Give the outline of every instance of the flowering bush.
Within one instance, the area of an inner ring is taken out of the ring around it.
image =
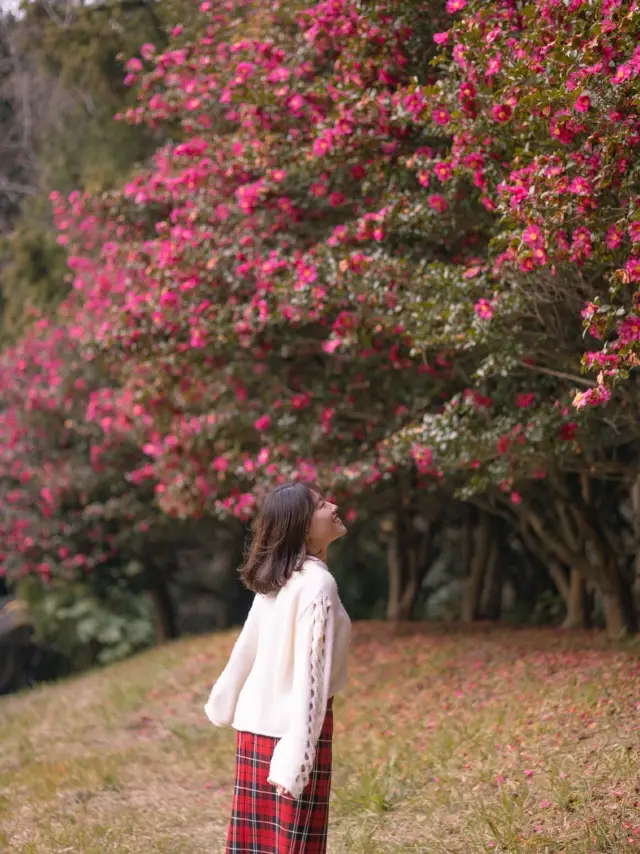
[[[202,27],[187,41],[178,27],[175,47],[158,57],[149,45],[142,51],[150,69],[140,78],[141,107],[126,114],[129,121],[179,121],[185,141],[159,150],[152,165],[118,192],[102,198],[55,199],[61,239],[69,248],[77,298],[66,307],[76,341],[113,370],[119,393],[92,395],[90,415],[106,430],[125,428],[149,460],[130,475],[137,482],[154,478],[161,508],[175,515],[193,515],[213,510],[250,515],[258,485],[296,474],[338,487],[354,479],[373,484],[384,472],[375,447],[390,429],[403,423],[439,393],[449,365],[443,353],[433,365],[410,359],[410,345],[399,318],[411,271],[385,234],[390,219],[402,216],[403,198],[388,208],[400,156],[414,151],[409,116],[390,123],[391,97],[411,71],[404,66],[425,61],[407,26],[392,30],[382,7],[365,18],[345,4],[321,3],[294,21],[285,9],[266,14],[259,3],[202,4]],[[453,247],[456,223],[441,222],[430,207],[435,255],[443,251],[436,243],[444,235]],[[141,72],[142,60],[129,63],[131,83]],[[270,37],[246,37],[247,30],[268,31]],[[337,86],[345,87],[344,99],[336,98]],[[380,89],[375,98],[362,87]]]
[[[504,301],[507,310],[526,299],[562,304],[573,311],[577,300],[583,302],[582,316],[592,344],[582,363],[597,374],[597,385],[576,395],[575,406],[597,405],[610,399],[612,382],[638,364],[640,255],[640,205],[637,148],[640,137],[640,48],[637,43],[640,3],[614,0],[562,2],[540,0],[529,4],[476,2],[449,4],[464,12],[438,41],[452,46],[451,56],[440,57],[451,71],[441,85],[441,102],[452,137],[451,159],[456,170],[466,171],[483,193],[483,202],[500,220],[493,242],[492,269],[502,291],[494,310]]]
[[[40,319],[15,347],[5,350],[0,360],[0,380],[3,390],[3,408],[0,414],[0,482],[4,499],[1,520],[3,571],[16,581],[28,573],[47,579],[83,580],[97,569],[105,584],[110,579],[138,574],[142,568],[134,562],[146,537],[159,535],[163,518],[152,507],[153,491],[133,488],[124,477],[140,457],[140,451],[124,437],[113,432],[108,435],[87,417],[88,401],[102,378],[94,365],[83,360],[64,326]],[[107,398],[111,390],[103,387],[98,394]]]
[[[138,87],[139,102],[120,119],[170,127],[179,141],[165,146],[119,190],[102,196],[53,197],[60,241],[68,250],[75,292],[61,310],[69,345],[96,373],[96,382],[74,400],[82,428],[120,456],[111,465],[143,494],[152,488],[163,513],[187,518],[213,512],[248,517],[262,488],[292,476],[317,480],[344,496],[379,484],[410,468],[419,491],[428,478],[462,487],[463,495],[499,489],[517,505],[522,481],[533,481],[551,469],[593,471],[593,450],[604,435],[589,413],[575,413],[570,402],[578,384],[577,408],[609,399],[611,382],[634,365],[638,328],[636,282],[638,227],[637,170],[637,2],[502,2],[406,0],[365,4],[344,0],[268,5],[250,0],[205,0],[187,28],[175,27],[167,51],[146,43],[128,65],[127,83]],[[581,310],[591,336],[585,364],[598,369],[597,379],[579,377]],[[613,408],[614,430],[630,429],[632,404]]]

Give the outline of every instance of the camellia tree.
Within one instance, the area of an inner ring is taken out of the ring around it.
[[[135,484],[151,483],[163,512],[184,517],[215,513],[251,516],[256,496],[268,485],[292,476],[320,481],[341,497],[374,493],[386,508],[405,507],[409,516],[432,515],[420,504],[440,484],[507,496],[512,508],[541,471],[574,471],[594,436],[571,407],[570,392],[577,384],[587,389],[577,403],[602,401],[609,394],[606,379],[633,357],[619,333],[589,360],[603,368],[596,381],[578,376],[581,310],[621,279],[607,280],[611,249],[594,251],[598,229],[626,222],[625,241],[635,219],[633,188],[634,91],[628,80],[610,84],[623,118],[604,121],[606,98],[593,111],[575,92],[583,68],[575,45],[631,64],[636,4],[615,3],[449,3],[328,0],[312,5],[205,1],[187,27],[175,27],[168,51],[147,44],[129,64],[129,83],[138,87],[141,101],[120,118],[171,127],[180,142],[166,146],[118,192],[54,199],[61,242],[68,248],[75,294],[62,309],[69,333],[85,357],[109,373],[109,390],[90,394],[89,417],[108,436],[120,430],[147,458],[128,474]],[[624,325],[635,310],[621,289],[614,314],[601,303],[596,316]],[[608,617],[613,632],[629,624],[612,605]],[[619,245],[614,267],[627,270],[630,260]],[[405,559],[415,569],[420,542]],[[631,397],[622,417],[633,423]],[[589,328],[607,338],[600,320]],[[458,412],[469,416],[459,433]]]
[[[2,543],[2,573],[15,584],[30,576],[44,586],[27,588],[38,598],[46,590],[53,591],[69,610],[69,619],[83,623],[80,633],[89,650],[95,646],[96,655],[118,655],[150,641],[149,617],[141,598],[127,594],[149,592],[157,634],[161,639],[175,633],[166,585],[171,566],[162,561],[171,554],[162,544],[168,542],[169,522],[156,506],[151,484],[134,485],[125,475],[141,464],[142,452],[131,442],[122,423],[108,430],[91,418],[92,398],[105,399],[112,393],[94,364],[85,361],[65,326],[39,318],[16,346],[5,350],[0,359],[0,380],[2,387],[0,478],[3,500],[0,528]]]
[[[624,481],[637,511],[637,424],[639,411],[636,384],[623,386],[604,418],[582,417],[577,410],[609,401],[615,379],[626,376],[635,364],[639,328],[637,292],[638,160],[636,152],[640,122],[637,79],[640,56],[636,41],[640,10],[636,2],[560,3],[542,1],[531,4],[452,2],[453,26],[435,37],[444,52],[435,61],[447,69],[429,95],[439,106],[424,120],[441,122],[452,138],[447,156],[420,162],[421,169],[472,181],[483,205],[495,214],[495,227],[486,260],[485,294],[475,303],[476,323],[457,329],[462,348],[473,346],[480,357],[472,388],[449,402],[444,410],[403,431],[392,441],[400,455],[417,442],[426,445],[449,480],[462,482],[462,494],[507,493],[510,513],[536,521],[537,537],[528,523],[522,533],[529,545],[544,545],[549,567],[562,563],[566,571],[598,584],[611,633],[635,629],[629,568],[624,557],[609,554],[606,513],[593,507],[596,490],[584,486],[595,476]],[[545,508],[570,505],[573,522],[556,512],[552,534],[523,499],[533,489]],[[597,373],[596,382],[575,375],[584,346],[576,323],[581,312],[589,338],[583,364]],[[414,341],[430,343],[434,332],[427,315]],[[582,485],[568,491],[565,479],[573,471]]]
[[[150,461],[131,474],[138,483],[153,478],[160,506],[167,513],[186,516],[217,512],[249,517],[261,487],[291,476],[315,480],[343,496],[393,478],[397,466],[380,458],[376,447],[387,432],[429,406],[438,405],[446,382],[456,382],[444,348],[436,348],[433,362],[412,359],[394,289],[405,292],[412,269],[401,260],[397,234],[385,237],[387,219],[403,212],[384,210],[385,199],[392,194],[400,155],[413,154],[418,144],[408,130],[411,115],[390,124],[386,114],[400,81],[409,85],[408,63],[425,64],[421,48],[433,33],[412,36],[407,24],[394,31],[382,6],[367,16],[324,3],[296,18],[295,4],[274,12],[249,2],[201,6],[202,20],[192,33],[175,32],[176,45],[158,57],[150,44],[141,51],[150,68],[140,79],[141,107],[126,114],[131,121],[180,121],[184,141],[160,150],[151,165],[116,194],[55,200],[62,240],[69,245],[76,297],[65,307],[71,328],[84,352],[110,367],[121,394],[95,397],[92,414],[103,426],[125,421]],[[452,255],[458,226],[475,238],[476,223],[439,222],[436,204],[428,215],[434,231],[428,252],[435,257]],[[342,80],[353,89],[346,104],[335,97]],[[362,54],[362,35],[370,31],[374,50]],[[363,92],[364,84],[380,89],[370,104]],[[359,247],[372,243],[381,247],[379,259]],[[130,62],[131,78],[141,73],[142,59]],[[351,82],[352,63],[361,65],[361,79]],[[368,270],[381,281],[372,288]],[[416,178],[411,191],[423,193]]]

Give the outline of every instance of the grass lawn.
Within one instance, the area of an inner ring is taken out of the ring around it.
[[[611,645],[600,634],[569,636],[550,631],[479,630],[469,634],[413,624],[395,630],[381,622],[354,625],[350,686],[335,702],[335,762],[329,851],[333,854],[502,854],[611,854],[640,851],[640,647]],[[234,732],[213,728],[204,717],[202,706],[230,651],[236,631],[187,639],[79,678],[0,700],[0,851],[15,854],[217,854],[223,852],[234,774]]]

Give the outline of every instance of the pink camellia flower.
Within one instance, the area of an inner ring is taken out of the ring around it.
[[[538,246],[532,249],[532,257],[536,264],[541,266],[546,264],[548,259],[547,254],[543,248]]]
[[[640,221],[635,221],[630,224],[628,229],[629,235],[632,242],[636,243],[640,242]]]
[[[302,110],[305,104],[304,98],[299,94],[294,94],[289,100],[288,105],[292,112],[298,112]]]
[[[582,260],[591,257],[593,251],[592,242],[592,235],[588,228],[581,226],[574,231],[571,247],[572,251],[571,260]]]
[[[628,276],[630,281],[640,281],[640,257],[632,256],[627,262],[625,266],[625,270]]]
[[[268,414],[264,414],[254,422],[254,426],[257,430],[261,432],[266,431],[270,427],[271,423],[271,419]]]
[[[175,308],[178,304],[179,301],[176,293],[169,291],[163,293],[160,297],[160,305],[165,308]]]
[[[332,138],[330,133],[326,132],[322,135],[314,140],[312,148],[313,154],[317,157],[322,157],[332,149]]]
[[[439,213],[443,213],[447,211],[449,206],[447,200],[442,196],[438,194],[433,194],[428,197],[428,203],[431,208]]]
[[[539,246],[543,243],[543,237],[541,229],[537,225],[529,224],[523,233],[523,241],[529,246],[533,248]]]
[[[590,194],[592,189],[590,184],[585,178],[581,177],[576,177],[570,184],[568,188],[569,192],[573,193],[577,195],[586,195]]]
[[[467,5],[467,0],[447,0],[446,11],[450,14],[455,14],[455,13],[463,10]]]
[[[503,455],[507,453],[511,445],[511,441],[509,437],[504,435],[497,440],[496,447],[498,454]]]
[[[446,182],[451,179],[452,173],[452,168],[450,164],[441,162],[434,165],[434,172],[437,178],[442,182]]]
[[[492,112],[493,118],[500,123],[505,123],[511,118],[512,114],[512,108],[507,104],[497,104],[493,106]]]
[[[216,471],[221,473],[227,470],[229,466],[227,459],[221,456],[217,456],[213,461],[212,468]]]
[[[432,466],[433,458],[431,450],[425,446],[415,443],[412,447],[410,452],[418,470],[421,474],[425,474],[429,472]]]
[[[334,339],[329,339],[323,342],[322,349],[326,352],[330,354],[334,352],[339,348],[340,344],[340,339],[336,338],[332,338]]]
[[[621,344],[624,345],[640,341],[640,317],[633,315],[625,318],[618,328],[618,338]]]
[[[484,320],[488,320],[492,318],[493,314],[493,307],[491,303],[485,298],[480,298],[473,308],[476,314],[480,319]]]
[[[535,401],[536,397],[535,393],[529,392],[531,393],[519,393],[516,397],[516,406],[519,408],[529,408]]]
[[[487,69],[485,75],[486,78],[490,78],[494,76],[499,73],[502,68],[502,56],[500,52],[497,55],[491,58],[487,64]]]
[[[619,247],[622,243],[624,234],[621,228],[612,224],[608,229],[605,241],[608,248],[613,250]]]
[[[580,95],[577,99],[574,105],[574,109],[579,113],[586,113],[589,109],[591,105],[590,99],[588,95]]]
[[[302,290],[305,286],[314,282],[317,278],[317,269],[314,264],[299,263],[297,267],[297,279],[295,287],[296,290]]]
[[[599,387],[589,389],[584,392],[579,392],[574,396],[573,404],[578,410],[589,406],[594,407],[607,402],[610,399],[611,393],[605,386],[597,386]]]
[[[444,106],[435,107],[432,111],[432,119],[437,125],[442,126],[446,126],[450,121],[451,117],[449,112]]]
[[[433,39],[435,43],[440,45],[442,44],[446,44],[448,40],[449,36],[449,31],[445,31],[434,34]]]
[[[293,395],[291,399],[291,404],[292,408],[297,409],[302,409],[306,408],[310,405],[311,401],[311,396],[305,392]]]

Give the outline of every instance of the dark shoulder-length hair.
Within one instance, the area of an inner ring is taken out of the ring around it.
[[[255,593],[266,594],[277,591],[285,585],[293,573],[301,569],[306,556],[305,539],[321,493],[315,486],[299,482],[279,485],[266,495],[253,523],[250,547],[240,572],[242,581],[247,588]]]

